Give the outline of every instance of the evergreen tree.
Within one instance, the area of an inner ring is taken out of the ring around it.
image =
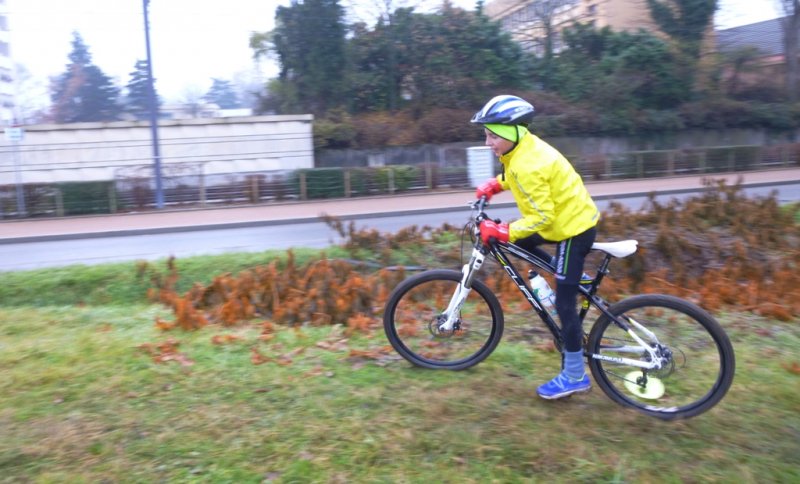
[[[675,66],[676,72],[685,84],[693,86],[695,90],[702,90],[702,85],[697,81],[702,78],[703,72],[698,71],[699,61],[701,55],[702,45],[707,33],[713,30],[713,17],[718,5],[718,0],[646,0],[652,18],[660,30],[672,39],[682,60]]]
[[[103,73],[100,69],[91,62],[91,54],[79,33],[73,32],[72,49],[68,57],[70,62],[66,67],[66,72],[54,79],[51,84],[52,115],[55,122],[64,123],[107,121],[119,119],[122,109],[118,102],[120,91],[114,84],[111,78]]]
[[[372,31],[362,24],[355,25],[348,43],[349,64],[353,67],[348,78],[353,111],[358,112],[413,107],[418,114],[434,108],[471,108],[484,102],[487,92],[526,88],[528,60],[514,41],[502,31],[498,23],[481,14],[470,12],[444,4],[440,12],[433,14],[418,14],[409,8],[397,9],[390,17],[390,22],[380,20]]]
[[[677,42],[690,58],[695,59],[699,57],[702,41],[712,25],[714,13],[718,6],[718,0],[647,0],[647,4],[650,10],[652,19],[661,31]]]
[[[287,99],[283,106],[285,111],[323,113],[330,107],[335,106],[342,101],[343,82],[346,64],[345,49],[346,26],[344,22],[344,10],[337,0],[293,0],[290,7],[279,6],[276,11],[276,27],[271,37],[271,42],[280,62],[279,83],[292,86],[286,90],[298,93],[293,99]]]
[[[554,90],[567,100],[591,105],[600,115],[606,127],[629,121],[632,114],[641,109],[658,110],[672,109],[688,99],[691,93],[691,85],[680,75],[681,57],[671,50],[667,42],[645,31],[634,33],[613,31],[609,28],[598,29],[591,25],[579,24],[563,32],[567,47],[555,61],[556,69]]]
[[[241,104],[233,84],[231,81],[216,78],[212,78],[212,85],[211,87],[204,97],[205,101],[216,104],[220,109],[233,109],[241,107]]]
[[[133,72],[130,73],[130,80],[126,86],[127,94],[125,98],[125,111],[140,120],[149,118],[150,112],[150,107],[148,74],[148,66],[146,60],[137,60]],[[161,105],[161,101],[156,92],[156,102],[159,107]]]

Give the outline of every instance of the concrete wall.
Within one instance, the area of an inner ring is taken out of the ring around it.
[[[165,171],[189,169],[204,174],[291,170],[314,167],[312,114],[286,116],[264,116],[160,121],[159,128],[161,162]],[[73,181],[103,181],[150,171],[153,165],[153,157],[150,125],[146,122],[85,123],[25,126],[23,140],[15,143],[3,137],[0,143],[0,185],[15,183],[18,165],[22,183],[49,183]]]

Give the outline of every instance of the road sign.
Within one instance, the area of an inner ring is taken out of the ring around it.
[[[8,141],[13,142],[18,142],[23,140],[24,134],[24,129],[21,127],[6,127],[4,131],[5,131],[5,136]]]

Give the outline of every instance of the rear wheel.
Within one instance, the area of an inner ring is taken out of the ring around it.
[[[599,387],[615,401],[661,419],[688,418],[709,410],[721,400],[731,386],[735,369],[735,361],[733,348],[725,332],[712,316],[694,304],[672,296],[647,294],[629,298],[610,306],[608,311],[632,326],[635,333],[650,345],[654,345],[665,363],[660,369],[647,370],[617,361],[597,359],[597,356],[619,359],[624,358],[647,362],[652,359],[633,338],[603,314],[597,321],[588,336],[587,351],[591,372]],[[631,322],[637,322],[655,335],[656,344]]]
[[[387,301],[384,313],[384,330],[393,348],[408,361],[418,366],[434,369],[462,370],[475,365],[490,355],[500,341],[503,331],[503,314],[498,300],[487,286],[478,280],[473,281],[472,288],[460,310],[455,326],[452,331],[441,332],[438,327],[444,320],[443,314],[460,283],[462,273],[452,270],[430,270],[408,278],[396,287]]]

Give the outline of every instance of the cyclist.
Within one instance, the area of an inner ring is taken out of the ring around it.
[[[508,224],[485,220],[480,225],[481,237],[486,244],[491,236],[501,243],[511,242],[548,260],[554,260],[556,271],[556,310],[561,321],[564,344],[562,371],[550,381],[539,386],[536,393],[544,399],[555,399],[590,390],[591,384],[585,371],[582,340],[583,333],[576,306],[579,282],[583,271],[584,261],[595,239],[600,214],[580,177],[566,158],[556,149],[528,131],[527,126],[534,114],[534,106],[517,96],[501,95],[493,98],[471,118],[471,123],[483,126],[487,145],[500,160],[503,170],[501,174],[486,181],[476,188],[476,197],[490,198],[495,194],[510,188],[522,218]],[[539,246],[545,243],[556,243],[556,256],[552,259],[550,255]]]

